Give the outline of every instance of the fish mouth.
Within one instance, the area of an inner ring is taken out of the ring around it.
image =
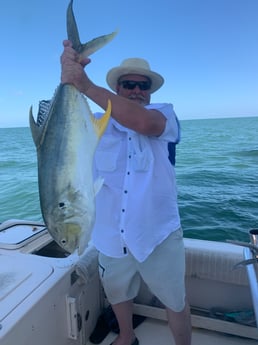
[[[79,224],[71,222],[66,222],[62,224],[64,236],[63,236],[57,240],[60,246],[71,254],[79,247],[80,240],[81,234],[81,227]]]

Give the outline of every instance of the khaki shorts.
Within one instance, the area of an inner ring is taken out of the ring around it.
[[[145,281],[151,292],[167,307],[177,312],[182,311],[185,305],[185,251],[184,247],[182,229],[179,229],[171,234],[158,246],[155,249],[145,261],[140,263],[133,257],[131,253],[122,258],[112,258],[99,252],[99,272],[106,295],[111,304],[116,304],[133,299],[137,296],[141,283],[141,278]]]

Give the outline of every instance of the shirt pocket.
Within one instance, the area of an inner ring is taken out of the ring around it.
[[[95,156],[95,164],[98,171],[103,172],[112,172],[116,170],[117,166],[118,156],[120,148],[120,140],[117,139],[111,136],[106,136],[104,137],[103,137],[96,151]]]

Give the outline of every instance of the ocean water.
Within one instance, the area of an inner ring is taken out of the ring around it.
[[[228,239],[235,239],[249,242],[248,232],[252,228],[258,228],[258,117],[240,118],[190,120],[181,121],[182,135],[181,143],[177,146],[176,167],[178,191],[178,199],[182,224],[185,237],[224,241]],[[0,223],[8,219],[22,219],[42,221],[38,195],[36,151],[31,136],[29,128],[0,128]]]
[[[249,118],[234,118],[181,121],[182,139],[177,151],[177,173],[179,204],[182,222],[186,237],[223,241],[229,239],[237,239],[249,242],[249,229],[258,227],[258,116]]]

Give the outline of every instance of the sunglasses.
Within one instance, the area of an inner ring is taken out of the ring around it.
[[[134,90],[136,86],[138,86],[140,90],[144,91],[149,90],[151,86],[151,82],[149,81],[136,81],[128,80],[124,80],[119,82],[119,85],[123,85],[121,86],[125,89]]]

